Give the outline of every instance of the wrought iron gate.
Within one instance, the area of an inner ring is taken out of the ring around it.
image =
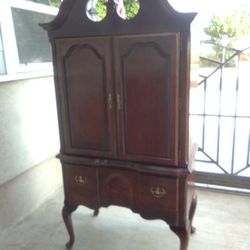
[[[190,106],[190,127],[191,133],[199,145],[196,161],[197,181],[203,183],[250,189],[250,91],[250,58],[242,60],[244,56],[246,57],[250,55],[250,47],[243,50],[239,50],[232,48],[205,42],[205,45],[217,46],[217,51],[221,51],[221,58],[214,59],[201,56],[200,59],[204,67],[200,67],[200,82],[196,88],[191,89]]]

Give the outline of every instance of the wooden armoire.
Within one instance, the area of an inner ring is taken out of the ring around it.
[[[180,238],[180,250],[186,250],[190,233],[194,231],[192,221],[196,205],[196,196],[194,192],[193,160],[196,147],[189,144],[189,105],[190,25],[196,13],[179,13],[172,8],[166,0],[139,0],[139,11],[133,18],[125,19],[117,14],[118,6],[117,1],[109,0],[103,1],[107,14],[102,20],[98,21],[89,19],[88,0],[64,0],[57,16],[51,23],[40,25],[46,29],[52,46],[56,93],[61,145],[59,157],[62,164],[65,195],[65,201],[63,209],[63,218],[70,237],[66,247],[71,248],[74,242],[74,235],[71,217],[72,212],[80,205],[93,209],[96,216],[100,207],[115,205],[127,207],[147,219],[163,219]]]

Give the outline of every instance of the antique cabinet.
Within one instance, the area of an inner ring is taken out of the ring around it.
[[[96,23],[87,14],[88,0],[64,0],[57,16],[50,24],[41,24],[48,32],[52,48],[61,144],[60,159],[62,164],[65,195],[65,201],[63,209],[63,216],[70,238],[65,247],[71,248],[74,242],[74,235],[71,217],[72,212],[81,204],[94,210],[96,216],[99,208],[114,205],[127,207],[147,219],[163,219],[179,237],[181,250],[187,249],[189,235],[193,232],[192,221],[196,205],[196,197],[194,190],[193,160],[196,146],[189,146],[188,123],[190,24],[196,13],[185,14],[177,12],[164,0],[141,0],[138,13],[135,17],[128,20],[121,18],[115,10],[119,7],[111,0],[106,1],[106,17]]]

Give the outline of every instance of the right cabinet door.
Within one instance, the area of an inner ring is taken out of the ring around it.
[[[114,43],[116,83],[116,97],[118,113],[118,137],[120,150],[119,155],[120,159],[167,165],[171,165],[176,166],[178,161],[177,157],[178,149],[178,111],[179,57],[179,36],[176,32],[166,34],[142,35],[124,36],[116,37]]]

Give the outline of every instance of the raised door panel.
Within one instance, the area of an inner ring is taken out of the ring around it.
[[[178,139],[177,135],[178,129],[178,79],[179,67],[178,63],[179,57],[179,38],[178,34],[173,33],[169,34],[128,36],[122,36],[115,39],[116,80],[118,113],[118,119],[120,139],[120,158],[133,161],[140,161],[158,164],[177,165]]]
[[[113,104],[113,91],[111,74],[110,39],[106,38],[81,38],[77,39],[64,39],[58,40],[56,44],[58,53],[57,63],[58,62],[59,89],[62,112],[65,149],[66,153],[69,153],[92,156],[105,156],[103,157],[115,156],[115,128]]]

